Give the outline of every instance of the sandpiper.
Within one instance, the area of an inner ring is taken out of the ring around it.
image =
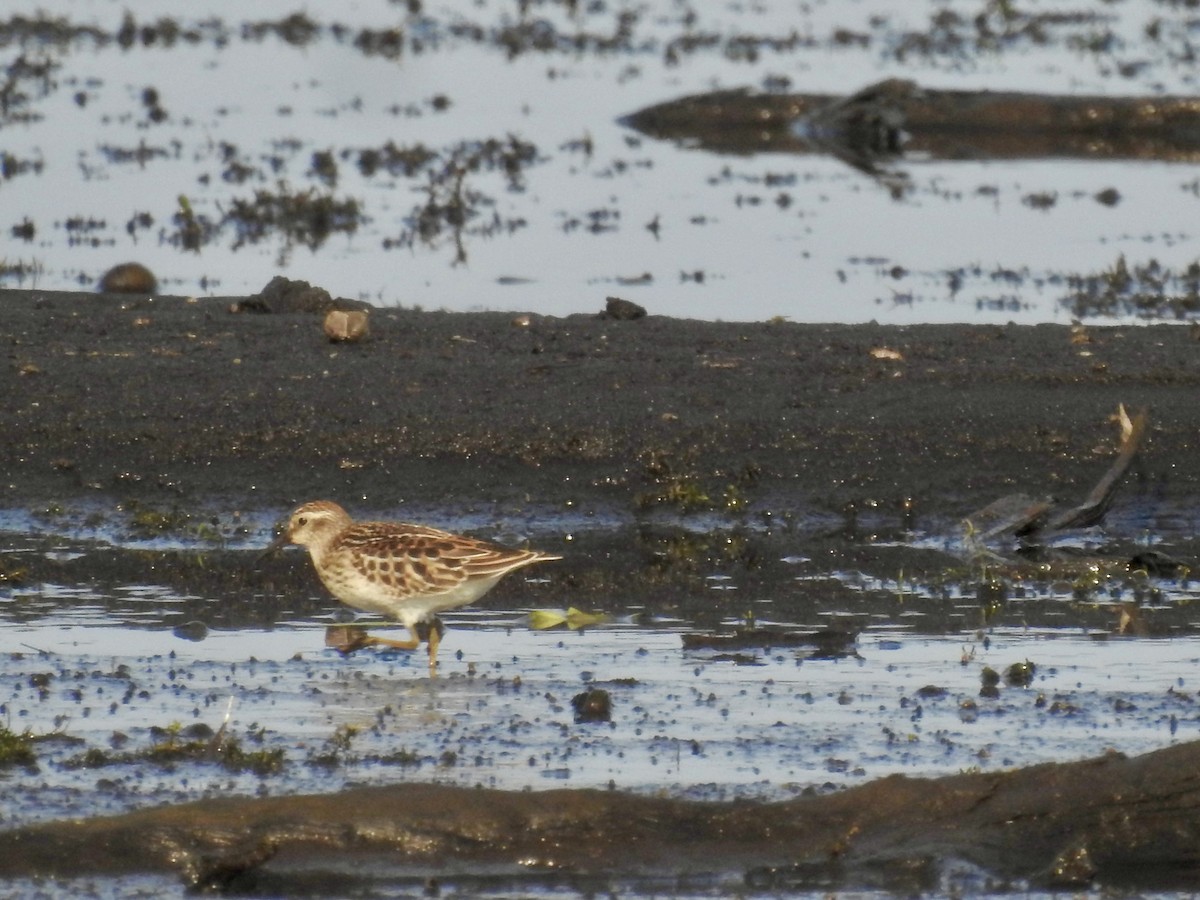
[[[380,614],[401,622],[411,634],[407,641],[369,637],[357,629],[330,629],[348,637],[339,643],[327,637],[327,642],[347,651],[371,644],[415,651],[420,645],[417,623],[430,622],[428,645],[430,675],[436,675],[436,655],[442,632],[436,613],[469,604],[481,597],[510,572],[536,562],[561,559],[562,557],[533,550],[514,550],[426,526],[384,522],[354,522],[343,508],[329,500],[305,503],[293,512],[285,529],[265,551],[264,556],[289,543],[307,547],[320,580],[339,601],[356,609]]]

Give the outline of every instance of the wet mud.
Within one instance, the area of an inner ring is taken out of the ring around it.
[[[316,496],[335,495],[364,512],[436,503],[445,508],[551,511],[565,517],[653,520],[656,514],[707,514],[729,522],[841,521],[851,512],[862,529],[884,520],[918,527],[955,520],[1017,488],[1080,501],[1117,451],[1116,406],[1150,411],[1143,471],[1165,504],[1186,503],[1196,495],[1194,397],[1199,376],[1194,329],[1173,327],[809,326],[784,322],[721,324],[650,316],[630,322],[586,314],[564,318],[378,309],[369,314],[370,338],[352,346],[330,344],[318,315],[233,312],[243,299],[140,298],[7,290],[2,293],[7,364],[0,373],[9,402],[1,408],[4,506],[25,509],[95,497],[193,517],[216,497],[222,510],[279,509]]]
[[[1191,771],[1199,720],[1189,676],[1194,642],[1196,336],[1186,327],[831,326],[709,323],[649,315],[631,319],[369,309],[370,332],[358,343],[332,343],[323,328],[324,299],[309,311],[259,312],[251,301],[2,291],[2,504],[0,610],[5,629],[2,791],[33,784],[5,814],[0,871],[6,879],[158,873],[194,887],[285,892],[355,878],[364,891],[442,882],[546,890],[621,885],[646,893],[665,883],[799,892],[852,886],[896,889],[1194,884]],[[325,651],[320,629],[346,621],[297,554],[256,563],[278,520],[298,502],[326,496],[361,516],[414,519],[564,555],[527,580],[510,579],[451,625],[443,647],[446,676],[430,683],[419,656]],[[1056,498],[1067,510],[1083,500],[1120,455],[1117,405],[1147,410],[1146,434],[1099,527],[1024,546],[1012,540],[972,544],[962,519],[1014,491]],[[603,613],[581,632],[530,630],[530,607]],[[576,722],[572,697],[607,693],[606,719]],[[755,638],[683,647],[685,633]],[[786,635],[839,632],[835,648]],[[1109,745],[1132,753],[1079,763]],[[927,781],[914,773],[980,771]]]

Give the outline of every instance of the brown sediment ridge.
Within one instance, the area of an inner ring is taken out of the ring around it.
[[[723,90],[673,99],[627,115],[624,123],[648,135],[723,152],[830,152],[868,158],[891,157],[903,152],[934,159],[1051,158],[1195,160],[1200,154],[1200,101],[1190,96],[1114,97],[927,88],[907,80],[889,79],[844,96],[796,93],[762,93],[746,89]]]
[[[1189,743],[1134,758],[1113,755],[1067,764],[1047,764],[999,774],[966,774],[931,780],[892,776],[845,792],[778,803],[682,801],[592,790],[517,792],[425,785],[366,788],[329,795],[205,801],[80,822],[53,823],[0,834],[0,877],[177,871],[192,887],[286,887],[289,876],[311,880],[317,872],[338,873],[344,888],[359,881],[432,872],[497,871],[535,883],[540,874],[653,878],[732,880],[762,889],[872,886],[893,890],[928,890],[980,876],[1043,887],[1081,887],[1091,884],[1196,887],[1200,845],[1200,743]]]

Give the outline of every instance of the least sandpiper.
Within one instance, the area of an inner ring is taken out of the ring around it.
[[[508,549],[480,540],[421,525],[383,522],[354,522],[343,508],[330,501],[313,501],[300,506],[292,514],[285,529],[267,549],[267,554],[288,543],[307,547],[317,573],[326,588],[342,603],[359,610],[381,614],[404,624],[411,636],[407,641],[368,637],[356,629],[331,629],[350,636],[342,650],[374,645],[414,650],[420,645],[417,623],[430,622],[428,645],[430,674],[436,674],[436,655],[441,635],[436,613],[472,603],[493,587],[506,574],[530,564],[562,557],[537,551]]]

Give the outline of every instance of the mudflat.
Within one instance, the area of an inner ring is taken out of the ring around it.
[[[233,312],[238,299],[143,298],[22,290],[0,290],[0,337],[7,349],[0,408],[3,507],[18,508],[80,496],[134,498],[147,502],[283,509],[300,500],[329,496],[373,510],[503,504],[627,519],[665,506],[740,515],[841,516],[851,506],[868,515],[951,521],[1015,489],[1073,498],[1087,488],[1115,452],[1117,403],[1151,414],[1142,463],[1170,502],[1190,503],[1198,488],[1196,400],[1200,376],[1200,343],[1194,326],[945,326],[809,325],[784,321],[729,324],[648,316],[630,321],[582,315],[564,318],[379,309],[370,313],[370,336],[357,344],[331,344],[318,315]]]
[[[372,308],[364,340],[332,344],[317,312],[255,312],[251,298],[159,298],[3,290],[0,329],[8,364],[0,368],[3,514],[70,536],[70,508],[89,510],[89,528],[119,536],[124,528],[169,532],[180,522],[247,523],[234,541],[209,543],[192,528],[186,534],[202,554],[112,546],[98,553],[49,553],[24,538],[0,559],[11,582],[142,584],[148,573],[186,598],[172,614],[229,632],[313,616],[322,609],[309,567],[294,559],[251,564],[272,523],[298,501],[330,497],[363,514],[471,528],[473,522],[566,556],[527,602],[666,613],[695,627],[718,627],[745,608],[743,597],[717,602],[704,579],[722,570],[751,598],[769,598],[780,621],[811,622],[830,607],[867,615],[867,593],[828,578],[817,591],[796,591],[796,572],[944,573],[953,556],[894,535],[960,535],[963,516],[1013,491],[1077,503],[1118,456],[1117,405],[1148,413],[1148,432],[1108,522],[1114,560],[1148,527],[1167,535],[1166,549],[1193,555],[1200,341],[1193,326],[882,326],[707,322],[666,318],[550,317]],[[698,878],[697,885],[800,891],[852,886],[987,889],[993,877],[1036,886],[1194,886],[1194,791],[1186,778],[1197,744],[1183,743],[1154,753],[922,780],[897,775],[844,791],[779,803],[713,803],[589,790],[542,792],[481,791],[448,785],[395,785],[289,797],[230,797],[148,811],[158,795],[138,797],[124,816],[5,829],[2,878],[173,871],[193,888],[290,888],[334,893],[358,860],[371,865],[361,881],[410,887],[444,868],[530,889],[560,877],[583,887],[620,882],[650,893],[665,879]],[[923,612],[904,627],[957,636],[987,620],[1064,627],[1061,592],[1027,596],[1010,612],[966,572],[968,602],[949,603],[935,590],[888,599],[879,618]],[[31,645],[12,656],[13,709],[71,702],[37,686],[92,677],[65,669],[34,681],[22,654],[54,655]],[[1111,603],[1071,605],[1069,626],[1099,631],[1111,625]],[[156,655],[144,660],[149,695],[174,691],[174,663]],[[1159,623],[1183,637],[1196,630],[1184,601],[1155,605]],[[1177,717],[1153,706],[1143,717],[1170,744]],[[1155,700],[1164,711],[1193,701],[1173,688]],[[572,668],[551,685],[562,698],[579,688]],[[942,691],[950,708],[976,713],[975,700]],[[638,840],[657,851],[633,860],[621,849]],[[488,600],[509,602],[504,584]]]

